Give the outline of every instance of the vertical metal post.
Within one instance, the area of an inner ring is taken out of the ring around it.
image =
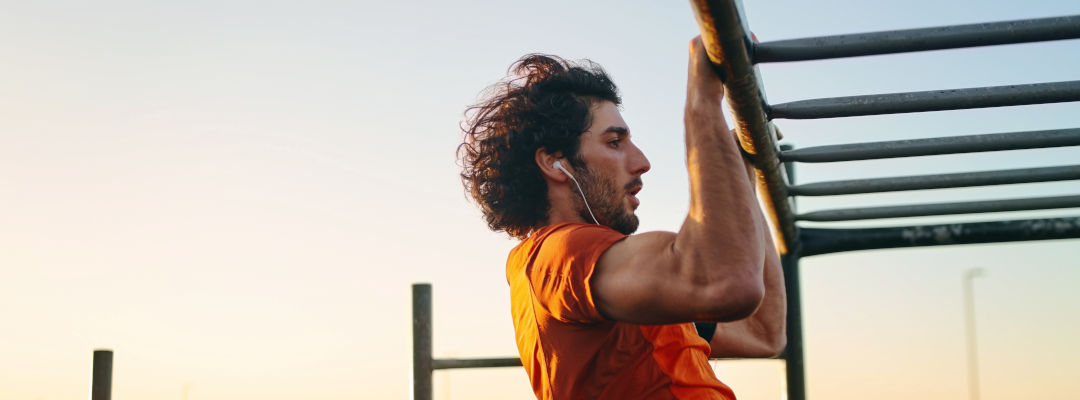
[[[965,316],[966,337],[967,341],[969,398],[972,400],[980,400],[978,370],[976,336],[975,331],[974,302],[973,287],[973,279],[982,275],[983,272],[981,268],[973,268],[965,271],[963,278],[964,306]]]
[[[797,248],[793,252],[783,255],[781,259],[785,280],[787,303],[787,347],[784,353],[787,391],[787,400],[805,400],[806,396],[802,324],[801,311],[801,301],[799,271],[798,267],[801,254]]]
[[[802,255],[802,247],[799,239],[800,235],[796,226],[796,237],[793,245],[788,248],[789,252],[781,257],[782,268],[784,273],[787,303],[787,319],[786,323],[787,341],[787,347],[784,352],[786,380],[787,400],[805,400],[806,396],[802,324],[801,311],[801,291],[799,271],[799,262]],[[786,185],[794,185],[796,181],[795,162],[786,162],[782,163],[786,177]],[[794,149],[793,144],[780,144],[781,151],[789,151]],[[796,199],[791,197],[791,209],[793,213],[796,208]]]
[[[412,284],[412,308],[413,353],[412,400],[433,400],[433,366],[432,343],[433,338],[432,325],[432,288],[430,283]]]
[[[99,349],[93,351],[92,377],[91,400],[111,400],[111,385],[113,358],[113,351],[105,349]]]

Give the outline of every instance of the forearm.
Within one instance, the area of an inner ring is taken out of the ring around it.
[[[704,300],[723,301],[717,296],[738,296],[744,293],[756,294],[760,302],[763,286],[763,271],[768,233],[754,193],[754,184],[747,176],[742,155],[722,113],[723,88],[702,49],[697,54],[692,50],[685,117],[686,132],[687,164],[690,181],[690,211],[676,238],[674,249],[679,255],[684,275],[702,286]]]
[[[687,159],[691,193],[689,214],[678,233],[658,232],[633,235],[612,245],[598,260],[592,283],[598,307],[607,318],[634,323],[667,323],[697,321],[737,321],[746,319],[760,308],[766,290],[764,268],[769,247],[767,225],[756,200],[754,181],[722,113],[723,88],[698,40],[692,41],[685,118]]]
[[[786,315],[787,311],[786,290],[782,266],[777,253],[770,237],[768,244],[771,246],[767,251],[763,274],[764,278],[765,292],[761,305],[752,317],[754,323],[758,328],[761,340],[765,346],[766,353],[776,354],[782,351],[786,344]]]
[[[786,346],[786,292],[781,264],[775,251],[770,250],[766,257],[763,276],[765,287],[765,294],[760,306],[752,316],[742,320],[717,324],[716,330],[710,342],[712,358],[729,358],[733,357],[750,358],[767,358],[774,357],[781,353]]]

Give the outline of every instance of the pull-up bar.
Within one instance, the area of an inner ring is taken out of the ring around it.
[[[1032,19],[950,26],[817,37],[766,42],[754,45],[753,60],[757,63],[811,60],[960,48],[1059,40],[1080,38],[1080,15]]]
[[[1080,81],[1057,82],[913,92],[839,97],[807,100],[771,105],[768,112],[770,118],[800,119],[810,119],[921,112],[966,109],[1080,101]]]
[[[779,155],[782,162],[832,162],[891,158],[1010,150],[1076,146],[1080,145],[1080,128],[975,135],[848,144],[810,147],[784,151]]]
[[[1055,209],[1080,207],[1080,194],[1071,196],[1063,196],[1032,198],[963,202],[957,202],[911,205],[842,209],[816,211],[797,215],[795,219],[806,221],[841,221],[892,218],[980,213]]]
[[[431,400],[433,396],[433,371],[442,369],[501,367],[518,367],[522,365],[519,358],[448,359],[437,359],[433,358],[432,289],[431,284],[425,283],[412,284],[412,292],[413,360],[412,394],[411,398],[415,400]]]
[[[944,245],[1080,238],[1080,217],[1057,218],[969,223],[878,228],[842,229],[800,228],[802,256],[860,250]]]
[[[928,175],[820,182],[791,186],[788,191],[793,195],[806,196],[821,196],[932,189],[1044,182],[1080,179],[1080,165],[1046,167]]]

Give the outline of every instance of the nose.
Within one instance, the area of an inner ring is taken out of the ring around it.
[[[631,158],[630,162],[631,172],[635,175],[641,175],[647,172],[651,169],[651,165],[649,161],[642,151],[636,146],[634,146],[635,153]]]

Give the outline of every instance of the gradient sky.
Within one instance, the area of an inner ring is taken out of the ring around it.
[[[87,396],[92,348],[115,349],[114,398],[121,399],[317,399],[406,398],[409,391],[411,282],[433,283],[437,357],[502,357],[515,355],[504,270],[505,254],[516,242],[487,230],[457,179],[454,153],[464,108],[524,53],[541,52],[594,60],[604,66],[623,90],[623,115],[653,166],[640,193],[642,230],[677,230],[688,206],[682,130],[687,44],[698,31],[687,2],[358,2],[354,1],[5,2],[0,8],[0,182],[0,399],[67,399]],[[806,258],[802,265],[809,398],[819,399],[965,399],[966,385],[961,279],[964,269],[982,267],[987,273],[975,282],[982,399],[1072,399],[1080,392],[1080,311],[1078,241],[1048,241],[862,252]],[[761,66],[767,95],[773,103],[819,97],[1080,79],[1080,40],[1049,43]],[[831,34],[1079,14],[1077,1],[826,1],[745,1],[750,26],[762,41]],[[789,142],[799,146],[1080,126],[1080,105],[1068,104],[812,121],[778,121]],[[799,166],[798,181],[1075,164],[1080,149],[1066,148]],[[798,200],[800,210],[1079,193],[1080,183],[1068,182]],[[481,399],[532,398],[523,370],[504,368],[436,373],[436,398]],[[716,362],[719,375],[744,399],[780,399],[783,367],[779,361]],[[912,218],[838,226],[877,226],[1079,214],[1073,209],[942,218]]]

